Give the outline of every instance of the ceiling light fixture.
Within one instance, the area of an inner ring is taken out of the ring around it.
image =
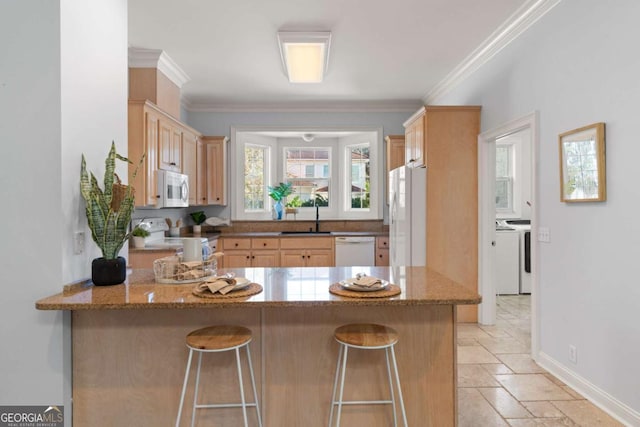
[[[302,135],[302,139],[306,142],[310,142],[314,140],[315,136],[316,135],[309,133],[307,133]]]
[[[323,81],[324,75],[327,69],[331,37],[331,32],[300,32],[282,31],[277,33],[280,49],[281,57],[284,69],[291,83],[319,83]]]

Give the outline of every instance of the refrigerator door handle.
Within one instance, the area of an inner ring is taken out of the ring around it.
[[[390,208],[389,215],[390,225],[394,223],[394,221],[396,210],[396,196],[395,192],[393,192],[391,197],[390,204]]]

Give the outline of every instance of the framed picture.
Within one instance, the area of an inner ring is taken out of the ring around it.
[[[590,202],[606,200],[605,135],[605,123],[596,123],[591,125],[566,132],[559,135],[561,202]]]

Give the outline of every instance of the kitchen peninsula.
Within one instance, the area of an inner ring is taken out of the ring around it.
[[[306,268],[253,268],[232,270],[237,274],[263,286],[262,293],[242,298],[224,299],[201,298],[192,294],[193,284],[172,285],[156,284],[151,270],[132,270],[125,284],[108,287],[96,287],[90,284],[72,285],[62,293],[37,301],[36,308],[43,310],[71,310],[73,350],[73,421],[75,425],[124,425],[153,426],[174,424],[188,353],[185,343],[186,334],[200,327],[218,324],[236,324],[252,329],[251,351],[264,426],[327,426],[338,346],[333,337],[333,330],[342,324],[357,322],[380,323],[394,328],[400,333],[396,352],[409,426],[454,426],[456,422],[456,304],[479,304],[480,295],[425,267],[312,267]],[[354,352],[350,354],[345,394],[350,400],[386,397],[388,392],[382,352]],[[204,357],[199,401],[237,401],[239,394],[232,354],[225,353]],[[401,288],[401,295],[389,298],[347,298],[329,293],[329,285],[361,272],[387,280]],[[355,406],[343,408],[343,425],[387,426],[392,422],[390,406]],[[239,425],[243,414],[237,409],[199,410],[196,425]],[[183,423],[190,421],[191,411],[183,412]],[[191,402],[194,378],[185,402]]]

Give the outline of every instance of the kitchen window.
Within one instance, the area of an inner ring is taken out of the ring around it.
[[[514,153],[513,144],[496,144],[496,213],[509,213],[513,211],[513,177]]]
[[[369,143],[352,146],[346,146],[346,158],[347,168],[350,172],[350,177],[346,194],[349,194],[349,200],[350,210],[367,210],[370,208],[371,198],[370,188],[371,180],[370,147]]]
[[[320,207],[320,219],[382,219],[382,213],[382,179],[381,138],[379,132],[346,132],[342,135],[317,136],[312,142],[305,142],[299,137],[280,137],[287,132],[232,131],[231,157],[233,174],[231,181],[232,207],[232,218],[239,220],[266,220],[272,218],[271,211],[274,202],[268,196],[267,187],[283,182],[290,182],[294,191],[286,200],[287,205],[298,208],[297,219],[315,219],[315,206]]]
[[[329,206],[331,183],[330,169],[331,159],[331,147],[284,147],[283,160],[284,167],[283,176],[285,176],[287,182],[292,184],[293,194],[286,200],[294,207],[304,207]]]
[[[246,144],[244,150],[244,171],[245,175],[244,186],[244,210],[252,212],[260,212],[265,210],[265,173],[267,170],[266,160],[269,153],[269,147]]]

